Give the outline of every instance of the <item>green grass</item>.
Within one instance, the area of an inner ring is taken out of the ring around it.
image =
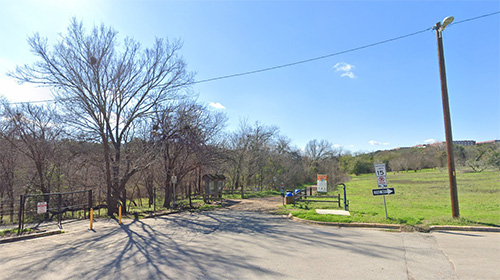
[[[387,178],[389,187],[395,188],[395,194],[386,196],[387,208],[389,219],[386,220],[382,196],[373,196],[371,190],[377,188],[375,174],[368,174],[353,176],[351,181],[346,183],[347,197],[350,203],[349,208],[351,216],[320,215],[315,213],[315,209],[322,208],[336,209],[338,204],[332,203],[297,203],[294,209],[288,209],[293,206],[285,206],[284,212],[290,212],[297,217],[311,220],[335,222],[367,222],[388,223],[425,226],[432,225],[475,225],[500,226],[500,176],[498,171],[484,171],[480,173],[471,173],[457,172],[457,184],[460,213],[460,219],[452,219],[451,214],[451,202],[447,170],[432,169],[413,172],[388,173]],[[342,192],[341,187],[337,192]]]

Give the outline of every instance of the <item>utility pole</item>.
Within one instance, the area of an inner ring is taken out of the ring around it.
[[[443,20],[443,25],[440,21],[432,28],[436,31],[438,50],[439,64],[441,85],[444,119],[446,139],[446,145],[448,165],[449,180],[451,200],[452,214],[452,218],[459,218],[459,208],[457,188],[454,156],[453,149],[453,141],[451,125],[451,121],[447,86],[446,75],[442,34],[447,25],[453,21],[454,17],[448,17]]]

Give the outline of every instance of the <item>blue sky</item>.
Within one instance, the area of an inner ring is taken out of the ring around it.
[[[26,85],[19,86],[3,74],[18,64],[33,63],[34,58],[25,39],[36,31],[47,37],[51,45],[56,42],[60,33],[64,33],[72,17],[82,20],[87,27],[103,23],[117,30],[121,39],[129,36],[150,47],[156,36],[183,40],[181,53],[197,81],[276,66],[340,52],[423,30],[451,15],[455,17],[455,22],[494,12],[500,11],[500,1],[126,1],[1,1],[0,20],[0,94],[15,102],[51,99],[49,91]],[[223,110],[229,118],[227,130],[235,130],[242,119],[279,127],[280,133],[289,137],[296,146],[302,148],[312,139],[323,139],[352,152],[381,150],[445,139],[435,31],[430,30],[403,39],[302,64],[259,73],[192,85],[201,103],[216,105],[212,110]],[[453,134],[455,140],[470,139],[480,141],[500,139],[500,14],[449,26],[444,32],[444,45]]]

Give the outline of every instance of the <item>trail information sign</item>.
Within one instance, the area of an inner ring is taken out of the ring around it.
[[[317,174],[317,192],[320,193],[327,193],[327,175],[321,174]]]

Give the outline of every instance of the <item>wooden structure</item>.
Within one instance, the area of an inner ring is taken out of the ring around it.
[[[211,200],[222,200],[222,190],[224,186],[225,179],[226,179],[224,175],[215,174],[206,174],[202,176],[202,178],[203,184],[205,188],[205,192],[204,199],[207,202]]]
[[[313,187],[307,188],[307,186],[302,194],[302,191],[295,199],[296,202],[324,202],[337,203],[339,208],[341,207],[341,203],[340,194],[331,196],[319,195],[317,195],[313,196]],[[336,200],[323,200],[323,198],[332,198]],[[308,194],[308,190],[309,188],[309,197]]]

